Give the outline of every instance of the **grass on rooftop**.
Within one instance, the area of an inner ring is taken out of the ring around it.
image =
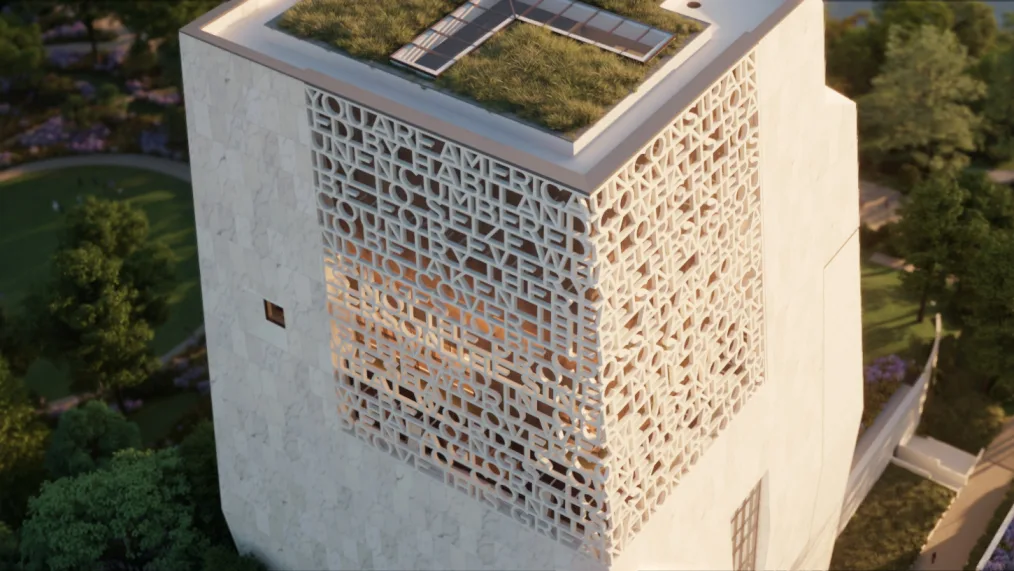
[[[488,109],[512,114],[522,119],[560,133],[571,135],[592,124],[637,87],[657,66],[661,59],[677,52],[691,35],[701,30],[701,24],[660,7],[662,0],[581,0],[588,4],[674,34],[674,38],[662,52],[645,64],[524,22],[514,22],[447,69],[435,82],[436,86],[478,102]],[[391,55],[427,28],[463,4],[463,0],[303,0],[285,12],[279,21],[279,28],[299,37],[323,42],[355,57],[389,65]]]

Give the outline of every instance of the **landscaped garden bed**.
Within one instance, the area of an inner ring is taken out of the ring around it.
[[[830,568],[846,570],[878,570],[893,571],[909,569],[918,557],[928,537],[953,500],[955,492],[892,464],[883,473],[835,543]]]
[[[657,0],[582,0],[587,4],[674,34],[671,42],[652,60],[642,63],[533,25],[515,22],[493,36],[447,69],[432,84],[497,111],[511,114],[561,134],[573,135],[596,121],[612,107],[636,89],[665,59],[680,50],[692,36],[703,29],[703,24],[662,8]],[[425,30],[463,4],[463,0],[426,0],[407,3],[399,0],[303,0],[284,13],[277,23],[281,29],[297,37],[314,40],[355,57],[391,67],[391,56]]]
[[[860,428],[860,436],[871,426],[888,402],[901,386],[906,385],[910,386],[917,380],[922,368],[913,361],[906,361],[897,355],[891,355],[878,358],[864,368],[864,405]]]

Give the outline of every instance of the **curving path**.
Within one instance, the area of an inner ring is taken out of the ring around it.
[[[0,172],[0,183],[30,173],[75,167],[92,166],[113,166],[139,168],[155,171],[191,183],[191,178],[189,164],[164,158],[146,155],[132,154],[111,154],[95,154],[61,157],[26,163],[9,168]]]
[[[44,49],[47,55],[58,53],[73,53],[83,55],[91,53],[91,44],[86,41],[84,42],[74,42],[58,44],[45,44]],[[98,51],[101,53],[108,52],[120,47],[129,48],[134,41],[135,34],[127,34],[121,36],[116,39],[98,43]]]
[[[146,169],[189,182],[191,178],[189,164],[153,156],[130,154],[93,154],[47,159],[23,164],[0,171],[0,183],[27,174],[75,167],[96,166],[114,166]],[[37,412],[41,414],[71,408],[83,399],[92,398],[92,393],[73,395],[47,403],[45,408]],[[205,332],[203,323],[190,336],[168,352],[159,358],[163,365],[194,343]]]

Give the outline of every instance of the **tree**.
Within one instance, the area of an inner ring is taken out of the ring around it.
[[[208,549],[205,553],[203,560],[203,571],[265,571],[266,567],[258,560],[251,556],[238,554],[235,549],[220,545],[215,545]]]
[[[96,245],[106,259],[123,261],[119,278],[122,284],[137,292],[134,304],[138,316],[154,328],[164,324],[167,318],[168,301],[174,287],[176,257],[164,242],[151,239],[149,222],[145,213],[126,202],[101,200],[89,197],[84,204],[68,213],[66,232],[62,246],[66,249],[79,248],[87,244]]]
[[[31,83],[38,75],[41,70],[44,59],[44,51],[40,31],[36,24],[26,25],[13,15],[7,14],[0,14],[0,70],[3,70],[3,75],[23,83]]]
[[[1014,93],[1014,43],[986,56],[983,62],[983,73],[988,87],[982,106],[985,130],[988,137],[987,151],[993,159],[1002,161],[1014,157],[1014,97],[1010,94]]]
[[[20,559],[19,547],[17,535],[4,523],[0,521],[0,571],[15,571],[18,567]]]
[[[220,0],[179,0],[175,1],[153,0],[140,0],[133,2],[126,2],[117,6],[117,11],[124,25],[136,33],[144,40],[162,40],[157,50],[157,59],[163,71],[163,78],[170,84],[179,88],[182,94],[182,67],[180,57],[178,35],[181,28],[220,4]]]
[[[137,0],[129,3],[117,4],[116,11],[124,25],[145,40],[166,39],[178,36],[180,29],[220,4],[221,0],[176,0],[172,1],[156,0]]]
[[[965,205],[966,211],[974,211],[980,214],[992,229],[1000,229],[1005,230],[1014,229],[1014,191],[1010,187],[993,182],[985,172],[977,170],[966,170],[958,177],[957,181],[960,186],[968,191],[968,199]]]
[[[878,50],[877,40],[874,36],[877,30],[871,25],[859,25],[861,21],[867,23],[872,16],[867,12],[863,12],[843,20],[836,20],[826,16],[825,51],[826,66],[829,85],[850,98],[856,98],[868,92],[871,87],[871,81],[878,71],[883,55],[882,50]]]
[[[46,466],[54,479],[82,474],[106,467],[117,452],[127,449],[140,449],[142,444],[140,430],[136,424],[127,420],[122,414],[112,410],[102,401],[93,400],[78,408],[69,410],[62,415],[52,437],[46,456]]]
[[[952,10],[954,17],[954,23],[952,30],[960,41],[968,50],[969,55],[974,58],[979,58],[988,51],[995,41],[998,34],[998,24],[992,7],[980,1],[961,1],[948,3],[948,7]]]
[[[29,516],[21,530],[21,554],[27,571],[68,571],[80,569],[156,569],[164,571],[187,571],[199,566],[208,543],[194,527],[189,485],[183,472],[180,459],[175,449],[143,452],[129,449],[116,455],[108,468],[45,484],[40,494],[30,502]]]
[[[890,28],[902,28],[914,31],[924,26],[931,26],[940,31],[951,30],[955,23],[955,13],[946,1],[938,0],[876,0],[874,4],[874,12],[878,21],[885,29],[889,33]]]
[[[95,21],[110,15],[122,3],[117,0],[66,0],[62,4],[66,6],[81,20],[85,27],[88,40],[91,47],[91,52],[94,62],[99,62],[98,39],[95,32]]]
[[[951,259],[956,254],[955,246],[960,240],[961,234],[968,230],[960,224],[964,211],[964,204],[968,198],[968,192],[959,186],[952,177],[935,177],[915,187],[901,209],[901,218],[898,224],[898,244],[904,254],[904,258],[916,268],[902,277],[907,288],[920,292],[920,302],[916,321],[921,322],[924,318],[927,301],[931,293],[942,293],[945,287]]]
[[[36,333],[30,322],[26,317],[21,315],[15,316],[11,315],[1,303],[0,306],[0,356],[6,360],[12,375],[19,378],[23,378],[34,361],[39,357],[40,353],[35,338]]]
[[[157,368],[157,360],[151,353],[150,342],[154,335],[151,326],[140,317],[136,303],[139,297],[135,290],[120,283],[122,260],[105,257],[102,251],[91,242],[79,248],[59,251],[54,257],[54,279],[50,289],[46,330],[47,350],[52,357],[69,363],[74,388],[84,390],[96,390],[104,394],[112,391],[119,403],[121,410],[125,410],[122,389],[140,384]]]
[[[922,174],[940,172],[956,173],[969,162],[964,153],[975,149],[975,132],[980,122],[968,105],[983,94],[986,87],[966,74],[970,62],[965,49],[951,32],[942,32],[931,26],[923,26],[910,33],[892,30],[889,37],[883,70],[873,81],[873,91],[859,99],[860,141],[862,151],[877,163],[898,160],[903,164],[915,166]]]
[[[217,459],[214,429],[210,422],[204,421],[196,426],[192,432],[181,442],[178,449],[191,490],[191,496],[195,505],[195,524],[215,543],[231,543],[232,539],[221,508],[221,500],[217,466]]]
[[[122,389],[142,383],[157,367],[157,361],[151,353],[149,343],[154,335],[153,329],[164,322],[168,315],[168,301],[174,281],[174,255],[164,243],[150,239],[147,219],[143,212],[124,202],[103,201],[89,197],[84,204],[69,213],[66,231],[54,260],[52,281],[42,301],[32,300],[33,313],[41,315],[47,352],[53,359],[68,362],[76,389],[113,391],[123,411]]]
[[[962,277],[963,330],[961,340],[972,366],[989,380],[991,390],[1001,380],[1014,382],[1014,263],[1014,232],[1007,230],[992,230],[982,242],[966,275]]]
[[[39,421],[34,407],[29,403],[25,389],[20,380],[13,377],[4,359],[0,355],[0,520],[16,527],[20,524],[25,514],[29,498],[37,491],[45,475],[43,459],[49,431],[45,425]]]

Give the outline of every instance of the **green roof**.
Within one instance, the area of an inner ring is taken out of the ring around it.
[[[682,48],[690,38],[704,28],[704,24],[659,7],[663,0],[579,0],[586,4],[673,34],[673,39],[653,58],[643,63],[593,45],[554,33],[543,27],[515,21],[463,57],[435,78],[419,80],[476,103],[489,110],[506,114],[571,138],[592,124],[633,91],[667,59]],[[427,29],[462,5],[465,0],[301,0],[278,18],[277,27],[299,38],[318,41],[358,59],[380,63],[411,77],[416,77],[391,63],[391,56]]]

